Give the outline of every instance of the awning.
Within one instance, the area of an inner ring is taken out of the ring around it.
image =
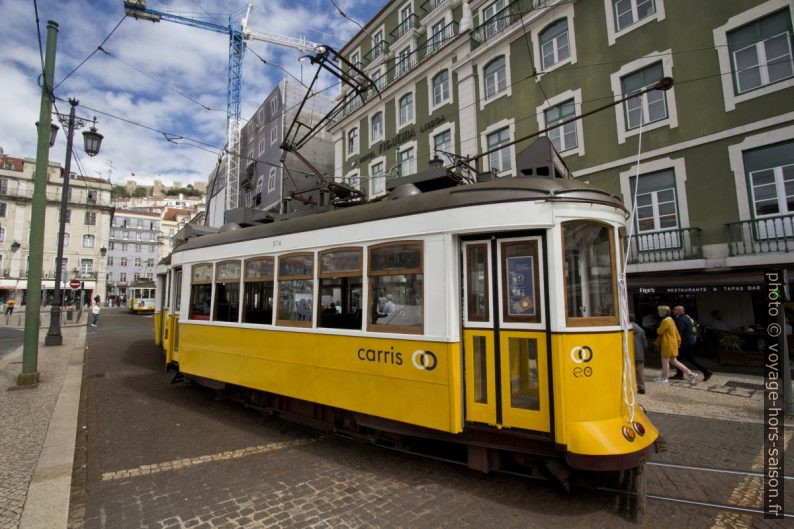
[[[0,279],[0,289],[8,289],[13,290],[17,288],[17,280],[13,279]]]

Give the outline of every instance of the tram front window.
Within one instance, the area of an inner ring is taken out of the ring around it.
[[[214,321],[234,322],[238,321],[240,293],[240,262],[225,262],[217,264],[216,277],[214,315]]]
[[[403,242],[374,247],[370,249],[370,269],[369,276],[371,308],[370,330],[382,330],[392,332],[421,333],[423,329],[423,312],[422,303],[423,295],[422,244],[417,242]]]
[[[572,325],[600,325],[617,324],[615,274],[615,255],[613,239],[613,229],[605,225],[581,221],[571,221],[563,224],[564,265],[566,296],[566,315]]]
[[[320,301],[318,308],[318,326],[328,328],[361,329],[362,317],[362,310],[361,303],[363,288],[361,273],[362,251],[359,247],[349,249],[336,249],[320,253],[319,289]]]

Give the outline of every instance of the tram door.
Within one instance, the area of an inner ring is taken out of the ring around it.
[[[542,237],[495,238],[462,243],[463,296],[466,421],[491,425],[548,432],[550,428],[548,373],[542,245]]]

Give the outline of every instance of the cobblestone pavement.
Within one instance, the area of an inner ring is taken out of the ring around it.
[[[37,386],[20,388],[17,384],[17,376],[21,371],[21,337],[12,350],[0,358],[0,445],[0,529],[16,529],[19,524],[31,479],[36,468],[55,404],[61,390],[73,343],[80,335],[81,329],[77,327],[63,327],[64,345],[56,347],[39,346],[37,367],[40,374],[40,381]]]
[[[789,527],[784,523],[702,507],[649,501],[647,518],[635,525],[614,511],[615,496],[579,490],[569,494],[556,485],[503,474],[484,475],[452,464],[411,456],[304,429],[215,398],[211,391],[189,384],[170,384],[172,376],[162,371],[162,357],[150,341],[152,318],[104,312],[100,327],[89,331],[80,418],[81,432],[76,453],[70,526],[93,528],[150,527],[154,528],[297,527],[334,528],[359,527],[488,527],[511,528],[558,527],[643,527],[698,528]],[[668,451],[658,455],[655,461],[743,470],[759,468],[762,430],[758,424],[651,411],[651,417],[667,438]],[[648,493],[724,503],[757,500],[761,485],[745,478],[649,465]],[[701,393],[682,387],[677,398],[695,400]],[[794,485],[788,485],[788,510],[794,510]],[[790,450],[786,460],[790,475],[794,466]]]

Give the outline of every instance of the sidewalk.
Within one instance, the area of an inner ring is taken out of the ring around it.
[[[16,307],[12,315],[0,314],[0,327],[4,327],[23,328],[25,324],[25,306],[20,307]],[[84,317],[88,311],[84,306],[81,315],[77,310],[73,310],[72,320],[67,320],[67,309],[64,307],[61,314],[61,326],[76,325],[79,316]],[[49,327],[51,310],[49,305],[40,309],[40,327]]]
[[[0,529],[35,528],[61,528],[67,526],[72,471],[85,343],[87,313],[79,321],[62,328],[63,346],[44,347],[43,341],[49,322],[41,328],[38,358],[39,383],[35,386],[23,387],[17,386],[16,379],[21,370],[22,346],[0,359],[0,407],[3,411],[0,421],[0,453],[5,454],[0,464]]]

